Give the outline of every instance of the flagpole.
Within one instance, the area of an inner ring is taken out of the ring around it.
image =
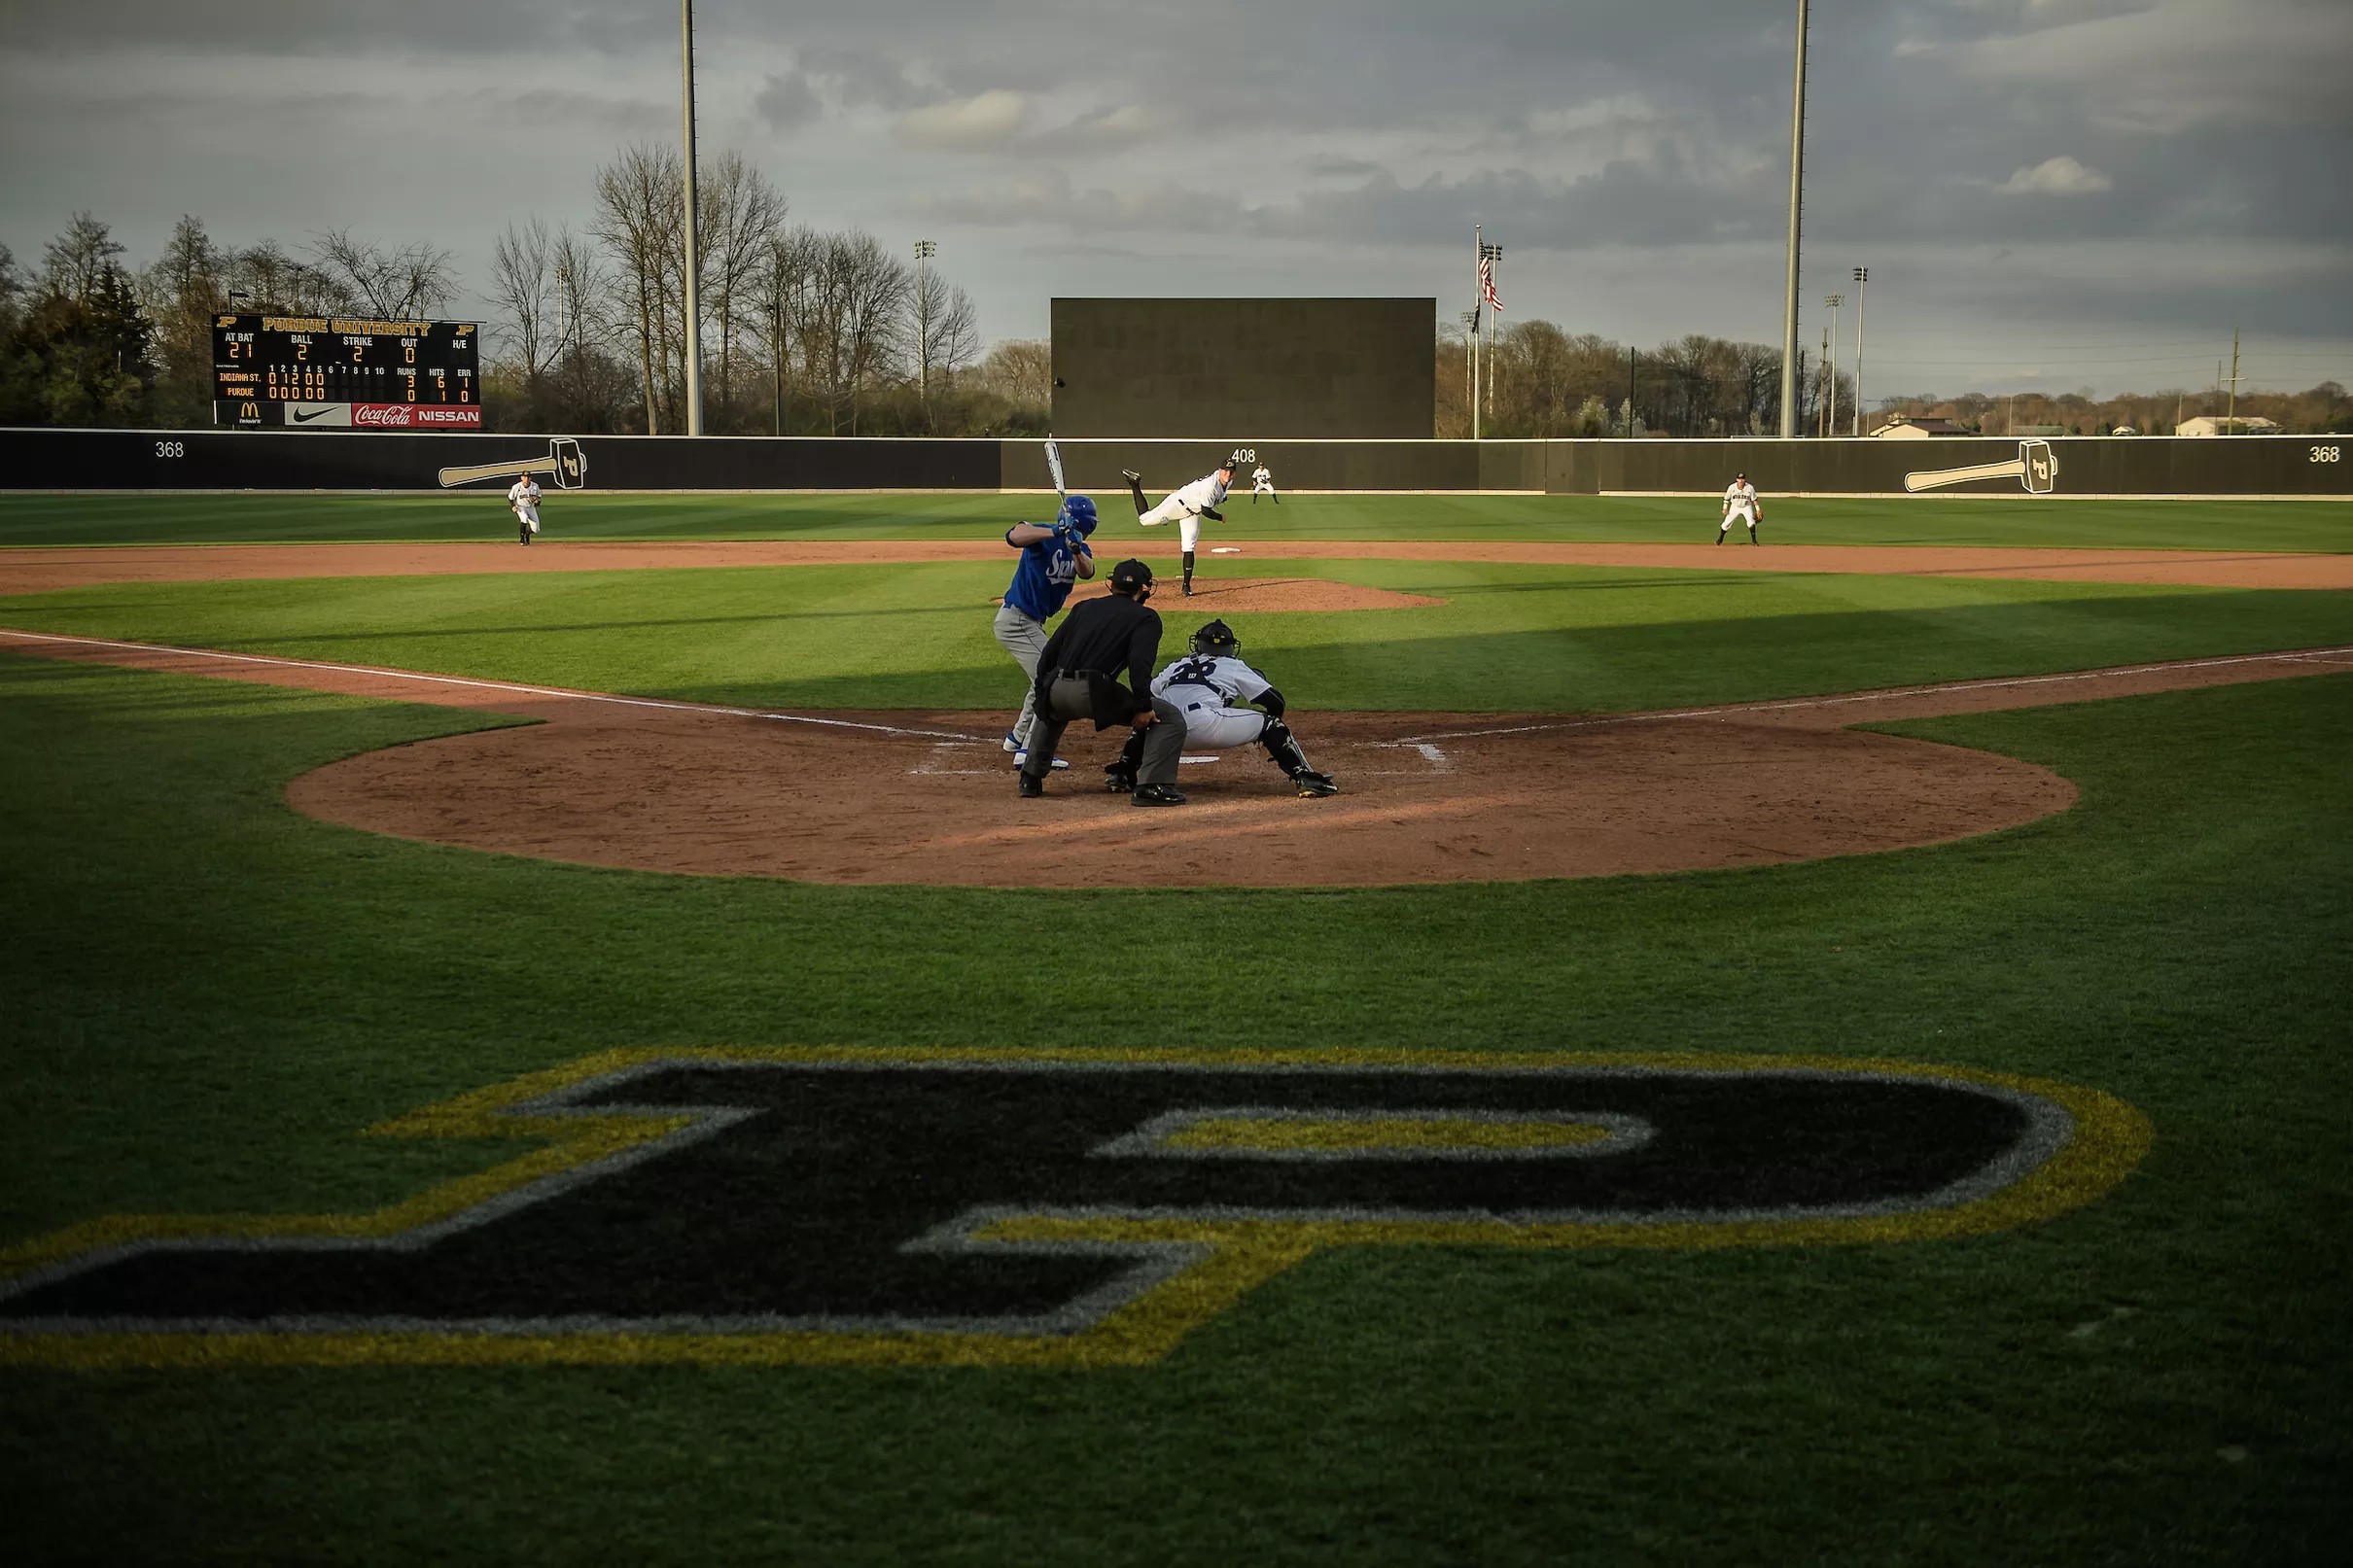
[[[1471,435],[1474,441],[1481,438],[1480,403],[1479,347],[1481,323],[1475,319],[1470,336],[1472,382],[1471,410]],[[1474,317],[1481,317],[1484,313],[1484,301],[1479,269],[1479,260],[1484,254],[1481,226],[1474,225]]]

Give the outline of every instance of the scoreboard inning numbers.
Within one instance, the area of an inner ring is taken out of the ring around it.
[[[402,430],[480,429],[479,335],[476,324],[465,323],[223,314],[214,318],[215,423],[232,426]]]

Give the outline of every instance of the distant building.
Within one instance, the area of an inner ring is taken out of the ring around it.
[[[2229,434],[2238,435],[2276,434],[2282,429],[2275,421],[2260,416],[2238,416],[2234,419],[2208,415],[2184,420],[2177,428],[2176,435],[2183,436],[2213,436]]]
[[[1976,433],[1942,417],[1897,415],[1890,418],[1889,422],[1871,433],[1876,438],[1919,438],[1949,436],[1973,436]]]

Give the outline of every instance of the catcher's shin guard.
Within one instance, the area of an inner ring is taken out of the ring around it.
[[[1131,730],[1120,756],[1110,764],[1106,765],[1106,788],[1113,792],[1132,792],[1137,788],[1147,733],[1141,730]]]
[[[1311,770],[1302,749],[1293,734],[1280,718],[1269,718],[1260,738],[1276,764],[1288,776],[1294,778]]]

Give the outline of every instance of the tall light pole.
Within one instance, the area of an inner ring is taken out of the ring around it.
[[[698,287],[700,261],[696,188],[696,139],[695,134],[693,35],[690,0],[682,0],[684,182],[684,220],[685,370],[685,435],[696,437],[704,434],[701,383],[701,355]]]
[[[1855,362],[1856,392],[1852,430],[1854,436],[1859,436],[1863,400],[1864,326],[1867,307],[1867,295],[1868,267],[1856,266],[1852,273],[1858,296],[1857,332]]]
[[[1466,358],[1466,406],[1475,401],[1476,391],[1476,340],[1480,320],[1480,312],[1476,309],[1462,313],[1460,318],[1465,334]]]
[[[936,244],[929,239],[919,239],[915,244],[915,253],[918,263],[918,288],[917,310],[918,315],[919,397],[928,407],[928,366],[931,343],[927,262],[936,252]]]
[[[1786,259],[1786,296],[1783,345],[1780,437],[1793,438],[1797,433],[1798,375],[1797,371],[1800,270],[1802,161],[1808,24],[1808,0],[1798,0],[1790,166],[1790,192]]]
[[[1830,321],[1825,342],[1825,365],[1828,389],[1828,402],[1826,411],[1825,436],[1836,436],[1836,405],[1837,388],[1835,357],[1837,312],[1844,302],[1844,294],[1833,293],[1825,296],[1825,303],[1830,311]]]

